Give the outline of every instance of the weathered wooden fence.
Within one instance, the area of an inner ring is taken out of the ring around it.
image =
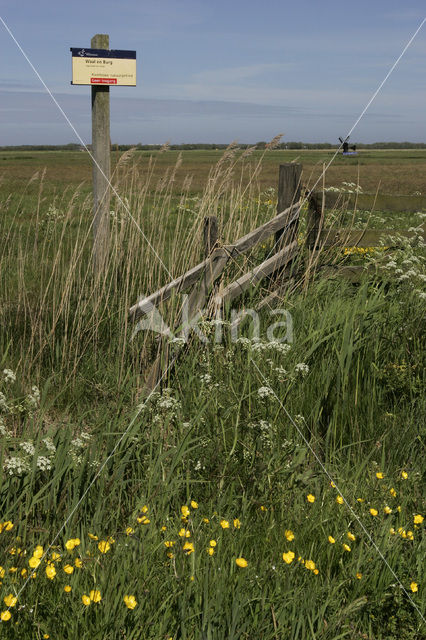
[[[211,306],[213,315],[222,307],[265,278],[270,278],[282,285],[288,275],[288,268],[302,251],[306,252],[308,265],[317,259],[320,251],[325,249],[349,247],[369,247],[380,246],[384,238],[396,235],[410,237],[413,233],[406,231],[357,230],[332,227],[327,228],[324,224],[324,194],[307,194],[308,205],[306,225],[306,237],[304,243],[299,243],[297,235],[302,207],[306,200],[301,200],[301,184],[302,166],[292,163],[280,165],[279,171],[277,215],[231,244],[220,245],[217,219],[213,215],[204,219],[204,249],[206,257],[203,261],[150,295],[139,300],[129,311],[132,322],[151,313],[153,309],[170,298],[173,293],[188,292],[188,323],[205,307],[216,282],[222,277],[226,264],[244,254],[273,235],[275,240],[272,255],[245,272],[242,276],[222,286],[219,295],[216,291]],[[146,386],[149,390],[155,387],[162,373],[169,364],[167,346],[163,351],[160,345],[157,358],[147,378]],[[349,267],[346,272],[342,269],[341,274],[353,277],[354,267]]]

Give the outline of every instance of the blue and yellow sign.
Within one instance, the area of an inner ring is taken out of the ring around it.
[[[105,85],[136,86],[136,51],[80,48],[71,48],[72,56],[72,84],[81,85]]]

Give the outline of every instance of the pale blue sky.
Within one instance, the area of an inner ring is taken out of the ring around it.
[[[358,0],[352,3],[345,0],[291,0],[131,0],[74,0],[70,2],[46,0],[0,0],[1,15],[85,141],[90,142],[90,87],[71,86],[71,47],[88,47],[94,33],[109,33],[111,48],[137,50],[138,87],[111,87],[111,139],[118,143],[207,142],[226,143],[235,139],[243,143],[269,139],[282,132],[285,140],[337,142],[338,136],[346,134],[426,14],[425,0]],[[0,22],[0,144],[60,144],[77,140],[2,24]],[[426,141],[426,24],[350,138],[355,142],[390,141]]]

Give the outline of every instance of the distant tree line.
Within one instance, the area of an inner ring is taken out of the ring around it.
[[[62,145],[18,145],[0,146],[0,151],[75,151],[84,150],[83,146],[77,143],[70,143]],[[426,148],[426,143],[406,142],[378,142],[366,144],[360,143],[355,143],[358,149],[421,149]],[[318,149],[335,149],[339,145],[325,142],[323,143],[309,143],[303,142],[291,141],[278,144],[275,148],[280,149],[298,150],[307,149],[311,150]],[[171,144],[167,147],[173,150],[223,150],[229,145],[221,143],[217,144],[209,143],[185,143],[181,144]],[[144,151],[160,150],[165,145],[155,144],[150,145],[139,143],[135,145],[111,144],[112,150],[125,151],[135,147],[139,150]],[[255,145],[258,149],[265,149],[268,143],[265,141],[260,141],[255,144],[239,144],[238,147],[244,149]],[[89,150],[92,146],[88,144]]]

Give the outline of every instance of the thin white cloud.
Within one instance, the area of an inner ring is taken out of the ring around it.
[[[208,70],[196,73],[191,76],[193,83],[224,83],[222,84],[241,82],[250,78],[255,78],[271,72],[279,72],[295,67],[294,63],[261,63],[252,65],[216,69]]]
[[[391,21],[399,23],[402,21],[416,22],[415,21],[421,22],[425,16],[425,12],[420,9],[406,8],[402,8],[394,11],[389,11],[384,14],[383,18]]]

